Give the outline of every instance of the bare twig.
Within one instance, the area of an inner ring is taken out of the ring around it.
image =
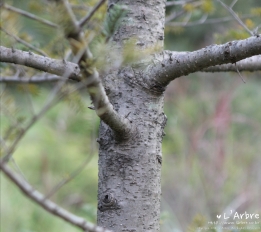
[[[64,73],[67,73],[68,78],[79,81],[81,78],[80,69],[78,65],[74,63],[65,61],[66,60],[60,60],[52,59],[48,57],[41,56],[31,52],[27,52],[16,49],[12,49],[1,46],[0,47],[0,62],[4,62],[18,64],[37,69],[42,71],[60,76],[63,76]]]
[[[61,181],[47,194],[46,194],[45,198],[47,199],[54,195],[54,194],[66,184],[72,180],[84,170],[84,169],[91,160],[93,156],[93,154],[89,156],[79,167],[68,176],[68,178],[66,178]]]
[[[239,72],[245,71],[252,72],[261,70],[261,56],[259,55],[258,55],[248,58],[247,58],[237,62],[235,67],[235,65],[233,63],[220,65],[212,66],[202,70],[200,71],[207,72],[234,72],[241,71]]]
[[[88,222],[83,218],[77,216],[67,211],[48,199],[46,199],[44,195],[36,190],[26,181],[11,170],[4,162],[0,162],[0,168],[7,177],[22,191],[25,195],[43,208],[50,213],[56,216],[77,227],[85,231],[94,232],[113,232],[111,231],[97,226],[89,222]]]
[[[15,168],[20,175],[24,180],[28,182],[28,181],[24,174],[19,166],[16,162],[14,158],[12,156],[11,160]]]
[[[171,21],[183,15],[186,11],[184,10],[180,10],[182,11],[176,12],[174,10],[174,12],[167,16],[166,16],[165,20],[165,24],[166,24]]]
[[[166,17],[165,22],[165,24],[181,16],[185,13],[187,12],[184,10],[180,11],[178,13],[174,12],[170,14],[170,15]],[[201,3],[203,2],[198,1],[200,2],[195,2],[191,5],[193,5],[193,7],[197,7],[203,4]],[[189,15],[185,21],[188,22],[191,16],[191,12],[190,11]],[[193,2],[192,0],[191,2]]]
[[[236,62],[235,65],[237,72],[239,75],[241,79],[245,84],[246,82],[242,76],[239,70],[238,69],[237,64],[236,66]]]
[[[56,28],[60,27],[58,25],[51,22],[45,19],[39,17],[26,11],[24,11],[20,9],[14,7],[6,4],[3,4],[3,7],[7,10],[14,12],[29,18],[35,20],[44,24],[52,27]]]
[[[238,0],[234,0],[230,5],[229,7],[232,9],[235,4],[236,4]]]
[[[44,106],[40,111],[38,114],[34,115],[24,128],[20,130],[14,141],[7,151],[3,158],[2,157],[0,162],[7,162],[12,157],[13,153],[16,148],[17,144],[18,144],[25,134],[34,124],[36,122],[54,105],[53,103],[56,96],[61,89],[65,83],[67,79],[69,74],[68,73],[64,73],[64,78],[61,78],[59,82],[55,85]]]
[[[106,0],[100,0],[87,15],[79,21],[78,25],[81,27],[83,27],[91,18],[98,9],[104,4]]]
[[[68,0],[62,0],[64,6],[68,13],[71,18],[71,25],[73,26],[68,34],[68,40],[73,39],[77,41],[82,45],[80,50],[71,43],[72,49],[75,52],[81,53],[83,55],[79,59],[80,66],[83,79],[87,80],[86,86],[89,94],[94,105],[96,113],[100,118],[102,120],[115,132],[119,135],[122,135],[118,138],[125,139],[130,136],[131,128],[131,124],[127,119],[122,117],[114,110],[112,105],[109,100],[101,81],[98,73],[95,67],[87,67],[85,62],[89,61],[92,62],[92,54],[89,49],[78,26],[75,21],[73,15],[70,14],[71,10],[69,5]]]
[[[22,44],[35,51],[44,56],[46,56],[48,55],[41,50],[37,48],[25,41],[18,37],[14,35],[13,35],[7,31],[7,30],[0,26],[0,29],[6,33],[7,35],[11,37],[16,41]]]
[[[33,83],[38,84],[36,83],[51,82],[56,82],[62,79],[60,78],[62,77],[51,75],[39,75],[29,78],[23,78],[15,76],[7,77],[0,77],[0,82],[9,83],[13,83],[24,84]]]
[[[234,10],[222,2],[221,0],[217,0],[223,7],[227,9],[230,13],[237,21],[252,37],[253,35],[252,31],[248,29],[248,28],[238,16],[234,11]]]
[[[169,7],[167,6],[179,5],[183,5],[189,3],[197,1],[195,0],[190,0],[184,1],[186,0],[182,1],[170,1],[166,2],[166,6]]]
[[[223,18],[218,18],[206,19],[206,20],[202,22],[202,19],[201,19],[197,21],[185,23],[183,22],[171,22],[167,21],[166,24],[168,26],[177,26],[188,27],[198,25],[202,25],[211,24],[222,23],[234,20],[236,19],[233,17],[221,17]],[[245,15],[240,18],[247,18],[252,17],[249,15]]]

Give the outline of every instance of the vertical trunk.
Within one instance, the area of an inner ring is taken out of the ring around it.
[[[166,117],[163,112],[163,92],[157,92],[147,88],[142,83],[144,72],[127,66],[107,76],[103,81],[109,98],[115,110],[130,121],[135,132],[131,138],[127,140],[122,140],[116,136],[106,124],[101,123],[98,141],[100,145],[99,156],[99,176],[98,199],[98,224],[102,226],[118,232],[122,231],[129,232],[153,231],[154,232],[159,231],[160,199],[161,193],[160,181],[162,156],[161,151],[161,144],[163,132],[166,121]],[[129,11],[126,17],[125,23],[119,28],[114,37],[114,41],[120,46],[123,40],[129,39],[134,35],[138,40],[137,45],[140,49],[152,46],[159,43],[163,44],[165,1],[155,0],[148,0],[144,1],[132,0],[114,1],[109,1],[109,5],[116,2],[128,6]]]

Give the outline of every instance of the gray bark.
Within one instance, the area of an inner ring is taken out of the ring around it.
[[[63,75],[67,78],[78,80],[80,79],[80,69],[78,65],[74,63],[60,60],[53,59],[32,53],[33,52],[27,52],[15,49],[7,48],[0,46],[0,61],[3,62],[12,63],[34,68],[42,71],[61,76],[63,76]]]
[[[141,84],[145,77],[143,72],[138,67],[138,63],[134,67],[126,67],[119,70],[113,71],[102,80],[111,103],[116,111],[122,116],[129,120],[132,126],[133,133],[130,139],[126,140],[122,140],[116,136],[113,132],[105,123],[101,123],[98,141],[100,145],[99,154],[98,222],[98,225],[118,232],[122,231],[129,232],[151,231],[155,232],[159,230],[160,201],[161,191],[160,183],[161,173],[161,163],[162,159],[161,146],[163,131],[166,121],[166,117],[163,112],[163,92],[154,91],[145,87]],[[132,0],[117,1],[118,3],[128,6],[128,12],[121,26],[117,31],[113,39],[116,44],[119,48],[124,40],[128,40],[135,35],[138,40],[137,45],[140,49],[155,45],[160,42],[163,49],[164,14],[165,1],[151,0],[144,1]],[[109,1],[109,5],[115,3],[115,1]]]

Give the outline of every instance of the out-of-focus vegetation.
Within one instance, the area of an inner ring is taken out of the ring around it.
[[[175,80],[169,87],[166,94],[165,112],[168,117],[165,137],[163,141],[162,202],[162,232],[195,232],[199,226],[209,226],[208,222],[217,220],[216,216],[231,207],[241,212],[257,213],[261,214],[261,142],[261,90],[260,72],[254,74],[241,73],[246,80],[245,85],[237,74],[195,74]],[[34,187],[45,194],[51,193],[57,184],[66,179],[86,161],[87,164],[83,171],[72,180],[54,193],[50,198],[54,201],[75,213],[95,222],[96,218],[97,166],[97,149],[96,140],[99,122],[94,112],[86,108],[91,104],[87,95],[84,91],[65,100],[53,108],[32,128],[21,142],[11,162],[15,171],[23,174]],[[1,232],[37,232],[54,231],[73,232],[79,230],[49,214],[22,195],[20,191],[1,174]],[[242,27],[233,20],[225,23],[187,27],[166,27],[166,48],[179,51],[197,49],[212,43],[219,43],[248,36]],[[1,84],[1,102],[6,101],[14,110],[9,117],[1,108],[1,134],[7,131],[12,120],[24,120],[42,107],[51,90],[51,84],[41,86],[29,85],[5,85]],[[11,13],[2,11],[1,18],[7,20],[12,25],[7,29],[45,51],[51,51],[50,55],[59,59],[65,54],[66,41],[53,36],[55,30]],[[198,7],[188,4],[182,8],[191,14],[191,20],[200,19],[203,14],[210,14],[212,18],[230,15],[216,1],[204,0]],[[254,16],[260,16],[261,2],[252,0],[246,1],[239,0],[233,9],[241,15],[251,15],[244,19],[250,30],[260,23]],[[5,1],[19,8],[43,15],[51,21],[55,15],[49,15],[49,8],[43,9],[44,1]],[[6,46],[11,45],[21,49],[26,49],[23,45],[16,43],[1,31],[2,44]],[[96,1],[69,1],[76,4],[80,2],[92,6]],[[96,20],[101,20],[104,14],[100,13],[90,26],[97,27]],[[85,15],[84,8],[74,8],[80,16]],[[3,69],[6,75],[13,70]],[[4,20],[0,26],[6,26]],[[181,21],[187,20],[184,15]]]

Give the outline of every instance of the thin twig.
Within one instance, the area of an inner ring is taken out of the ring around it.
[[[26,94],[26,98],[29,104],[31,110],[31,114],[34,115],[35,115],[35,110],[31,94],[30,95],[30,91],[28,85],[28,84],[24,85],[22,87],[24,90]]]
[[[83,25],[85,24],[89,21],[96,11],[104,4],[106,0],[100,0],[87,15],[79,21],[78,25],[81,27],[85,26]]]
[[[17,145],[23,137],[25,134],[32,126],[36,122],[52,107],[60,101],[63,97],[67,96],[68,93],[58,96],[59,91],[60,91],[67,80],[70,73],[65,73],[64,75],[56,85],[55,85],[44,106],[38,114],[34,115],[25,127],[26,128],[21,129],[19,134],[17,136],[13,143],[9,148],[3,158],[1,158],[0,162],[7,162],[11,158],[14,151]],[[74,60],[73,61],[77,63],[80,56],[76,56]],[[93,80],[91,78],[88,82]],[[85,85],[84,86],[88,85],[88,83]],[[82,83],[80,84],[84,84],[86,83]]]
[[[236,4],[238,0],[234,0],[230,5],[229,7],[232,9],[235,4]]]
[[[185,13],[187,12],[184,10],[181,11],[177,13],[174,13],[176,12],[170,14],[170,15],[166,17],[165,22],[165,23],[170,22],[170,21],[175,19],[181,16]],[[195,8],[200,6],[201,4],[202,6],[202,2],[195,2],[191,4],[194,6],[192,7],[196,7]],[[191,13],[190,12],[190,16],[189,18],[191,17]]]
[[[13,35],[7,31],[7,30],[0,26],[0,30],[4,31],[7,35],[11,37],[16,41],[22,44],[35,51],[44,56],[47,56],[47,54],[34,46],[25,41],[18,37],[14,35]]]
[[[72,180],[84,170],[84,169],[91,160],[93,156],[93,154],[91,154],[79,167],[75,170],[66,178],[61,181],[45,196],[46,198],[47,199],[54,195],[54,194],[66,184]]]
[[[166,25],[171,26],[177,26],[188,27],[197,25],[201,25],[212,24],[228,22],[228,21],[235,20],[235,18],[233,17],[223,17],[221,18],[217,18],[207,19],[203,22],[200,20],[192,22],[185,23],[183,22],[166,22]],[[252,16],[248,15],[245,15],[241,17],[244,18],[248,18]]]
[[[74,13],[68,0],[63,0],[64,5],[67,11],[67,12],[69,15],[74,25],[74,26],[78,24],[76,17]]]
[[[242,21],[234,11],[234,10],[225,4],[220,0],[217,0],[223,7],[227,9],[230,13],[238,22],[252,37],[253,35],[252,31],[248,29],[248,28]]]
[[[54,105],[52,103],[58,92],[59,92],[66,81],[68,74],[65,73],[64,78],[60,78],[62,79],[56,84],[51,93],[45,104],[45,105],[37,115],[34,115],[25,127],[26,128],[21,129],[20,133],[17,136],[13,143],[7,151],[4,157],[2,159],[1,157],[1,162],[7,162],[11,158],[14,151],[17,145],[23,137],[25,134],[32,126],[36,122]]]
[[[182,5],[196,1],[194,0],[188,0],[186,1],[172,1],[166,2],[166,6],[168,7],[169,6],[178,5]]]
[[[87,221],[83,218],[77,216],[67,211],[53,202],[47,199],[45,199],[45,196],[41,193],[36,190],[26,181],[11,170],[4,162],[0,162],[0,168],[3,172],[21,191],[29,198],[50,213],[56,216],[85,231],[94,232],[113,232],[111,231],[97,226]]]
[[[245,84],[246,82],[239,71],[237,66],[235,62],[235,65],[237,72],[239,75],[241,79]]]
[[[28,181],[24,174],[18,165],[13,157],[12,156],[11,160],[14,165],[14,166],[18,173],[20,173],[20,174],[24,180],[28,182]]]
[[[6,4],[4,4],[3,7],[7,10],[12,11],[19,14],[29,18],[35,20],[44,24],[52,27],[56,28],[60,27],[56,24],[51,22],[50,21],[39,17],[26,11],[24,11],[20,9],[14,7]]]
[[[181,16],[187,11],[183,10],[180,10],[182,11],[176,12],[174,10],[174,12],[167,16],[166,16],[165,20],[165,24],[175,19],[176,19]]]
[[[13,123],[14,128],[12,129],[19,129],[19,122],[18,124],[17,120],[15,120],[12,114],[6,106],[7,105],[4,105],[0,100],[0,108],[3,113],[4,110],[4,113],[8,115],[8,119],[12,121]]]

